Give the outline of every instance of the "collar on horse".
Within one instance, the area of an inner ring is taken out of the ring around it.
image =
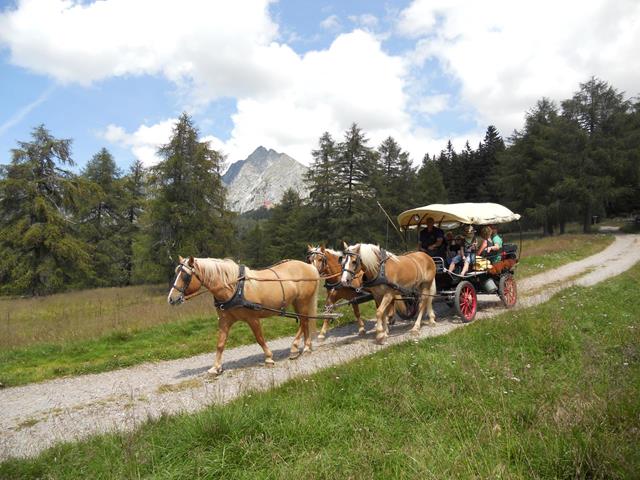
[[[380,247],[380,266],[378,270],[378,275],[374,278],[367,281],[363,275],[363,279],[362,288],[369,288],[381,285],[385,285],[398,291],[404,296],[412,296],[415,292],[390,281],[386,276],[386,271],[385,269],[386,261],[390,258],[387,254],[386,250]]]
[[[214,303],[215,307],[221,310],[226,310],[243,307],[253,310],[260,310],[264,307],[260,304],[247,301],[244,297],[245,277],[245,265],[239,265],[239,276],[236,288],[234,294],[229,300],[223,301],[219,301],[214,298]]]
[[[391,285],[386,276],[385,267],[387,259],[389,258],[385,249],[380,248],[380,265],[377,276],[370,280],[366,280],[363,276],[363,287],[371,287],[381,285]]]

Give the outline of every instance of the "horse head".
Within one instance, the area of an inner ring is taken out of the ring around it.
[[[360,244],[350,246],[343,242],[344,246],[342,264],[342,270],[341,281],[342,285],[346,287],[351,285],[355,276],[362,270],[362,263],[360,255]]]
[[[178,305],[184,302],[186,298],[199,290],[202,284],[200,277],[197,272],[197,265],[195,259],[191,255],[187,260],[180,256],[178,265],[175,270],[176,276],[173,283],[167,298],[169,304],[174,305]]]

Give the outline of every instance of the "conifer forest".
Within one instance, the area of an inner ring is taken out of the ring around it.
[[[82,288],[170,282],[178,256],[231,257],[253,267],[263,267],[285,258],[304,258],[307,244],[323,244],[333,247],[361,241],[379,244],[398,252],[415,247],[415,242],[405,242],[383,214],[380,205],[394,218],[403,210],[432,203],[498,202],[523,215],[523,228],[540,230],[546,235],[562,234],[569,222],[578,222],[587,233],[594,217],[629,215],[640,213],[640,98],[630,98],[602,79],[592,78],[578,87],[573,96],[558,103],[543,97],[527,111],[521,131],[499,132],[490,124],[481,142],[456,151],[450,141],[440,152],[425,152],[422,159],[412,159],[395,138],[389,137],[379,145],[372,145],[363,129],[356,122],[339,138],[320,132],[305,181],[311,195],[303,200],[291,189],[277,206],[240,215],[228,210],[222,176],[226,158],[199,138],[198,128],[187,113],[182,115],[158,153],[162,161],[147,169],[138,160],[126,171],[120,171],[112,154],[103,147],[78,171],[72,150],[73,140],[59,138],[44,125],[34,127],[30,138],[18,142],[8,159],[0,158],[0,295],[41,295]]]

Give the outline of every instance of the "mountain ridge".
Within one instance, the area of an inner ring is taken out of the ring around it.
[[[231,210],[243,213],[265,206],[269,208],[280,201],[285,191],[290,188],[294,190],[303,198],[309,195],[303,179],[308,168],[285,153],[281,153],[263,146],[259,146],[244,160],[239,160],[232,163],[222,177],[223,182],[228,188],[228,205]]]

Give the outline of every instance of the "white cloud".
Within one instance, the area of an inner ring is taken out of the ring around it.
[[[219,97],[264,93],[286,80],[286,74],[271,67],[272,63],[282,64],[296,56],[289,47],[276,43],[278,29],[269,16],[269,0],[245,0],[241,2],[214,2],[207,0],[186,0],[179,2],[164,0],[112,0],[89,3],[69,0],[20,0],[16,9],[9,9],[0,15],[0,42],[9,48],[11,62],[37,73],[50,76],[63,83],[78,83],[84,85],[113,76],[159,74],[176,83],[187,82],[197,98],[206,101]]]
[[[171,118],[150,126],[142,125],[135,131],[131,133],[127,133],[122,127],[111,124],[107,126],[100,136],[110,142],[131,150],[135,157],[148,167],[156,164],[161,159],[156,155],[159,147],[168,143],[177,119]]]
[[[359,26],[366,28],[375,28],[378,24],[378,18],[371,14],[365,13],[367,14],[356,15],[352,15],[348,17],[353,23]]]
[[[429,115],[433,115],[441,112],[446,110],[449,106],[450,98],[450,94],[438,94],[425,97],[420,100],[415,107],[418,112],[423,113]]]
[[[340,29],[341,25],[338,16],[334,14],[332,14],[321,21],[320,24],[321,28],[325,29],[326,30],[335,31]]]
[[[636,95],[640,81],[640,69],[634,68],[640,55],[640,3],[635,0],[554,1],[522,2],[503,0],[494,2],[489,9],[486,3],[457,0],[416,0],[400,14],[397,30],[400,34],[420,40],[410,58],[418,64],[429,58],[438,59],[445,73],[461,83],[460,100],[476,109],[480,124],[494,123],[505,136],[522,126],[524,112],[535,105],[536,100],[544,96],[559,100],[570,97],[580,84],[595,74],[630,95]]]

